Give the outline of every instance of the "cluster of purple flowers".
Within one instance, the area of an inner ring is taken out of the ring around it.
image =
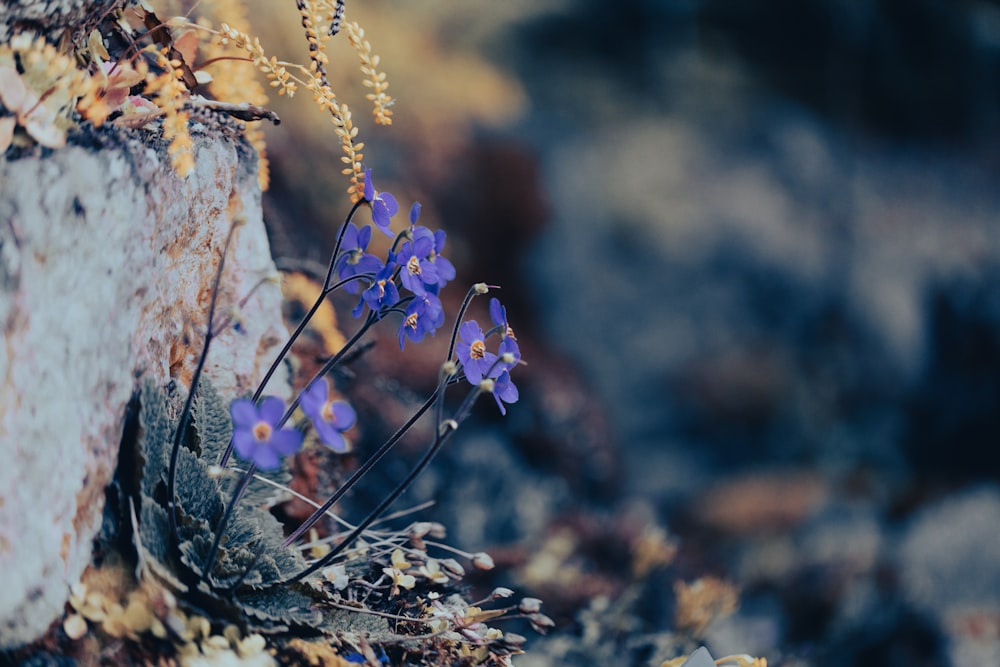
[[[361,298],[351,313],[358,318],[368,309],[378,318],[395,309],[404,315],[397,335],[402,350],[407,339],[417,343],[428,334],[432,335],[444,324],[444,312],[438,295],[447,282],[455,279],[456,269],[442,253],[447,238],[443,229],[436,232],[417,224],[420,213],[420,203],[413,204],[409,213],[410,224],[406,232],[396,237],[390,227],[392,219],[399,210],[399,205],[391,193],[375,191],[370,170],[365,171],[365,198],[370,206],[373,225],[396,241],[385,260],[367,252],[372,236],[372,227],[366,225],[360,228],[349,222],[342,239],[342,253],[336,264],[336,274],[340,281],[355,279],[345,286],[352,293],[361,292]]]
[[[519,397],[518,389],[511,380],[509,371],[521,361],[521,356],[514,332],[508,323],[505,309],[497,298],[490,300],[490,314],[494,327],[489,333],[497,332],[502,337],[496,353],[488,352],[486,345],[487,335],[475,320],[470,320],[463,323],[459,329],[459,340],[455,347],[457,356],[462,365],[466,379],[472,384],[478,386],[486,379],[493,381],[491,390],[502,415],[506,414],[504,403],[515,403]]]
[[[364,192],[374,226],[395,240],[385,260],[368,252],[372,237],[372,226],[348,222],[342,232],[339,255],[334,258],[333,270],[347,292],[361,296],[352,314],[359,318],[368,308],[375,322],[392,311],[402,315],[398,331],[399,344],[402,350],[407,339],[415,344],[444,325],[445,315],[439,296],[441,289],[456,276],[455,267],[442,254],[446,239],[445,231],[433,231],[417,224],[421,206],[415,203],[410,210],[408,228],[396,237],[389,226],[400,207],[392,194],[375,190],[370,170],[366,170]],[[490,316],[494,326],[486,334],[475,320],[464,321],[458,329],[454,351],[465,377],[473,386],[492,393],[502,414],[506,414],[506,405],[518,401],[518,390],[511,380],[510,372],[522,359],[514,334],[508,323],[505,309],[495,297],[490,303]],[[263,469],[279,467],[281,458],[296,452],[302,447],[303,435],[299,429],[284,426],[286,418],[284,401],[273,396],[264,398],[259,405],[248,399],[235,400],[230,408],[234,426],[233,445],[237,455]],[[357,419],[355,412],[347,402],[332,397],[326,381],[321,378],[312,382],[302,393],[299,403],[321,441],[335,452],[343,453],[350,449],[343,433],[353,427]],[[501,340],[495,352],[487,351],[486,339],[498,334]]]

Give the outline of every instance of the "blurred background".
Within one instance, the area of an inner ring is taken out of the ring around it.
[[[353,54],[342,35],[330,44],[334,88],[351,107],[379,187],[423,206],[422,224],[446,229],[459,280],[443,294],[453,316],[469,282],[497,283],[528,364],[515,375],[523,398],[502,421],[488,400],[401,504],[437,501],[420,516],[446,524],[455,547],[490,551],[499,567],[473,580],[486,592],[499,583],[542,598],[558,626],[546,637],[532,637],[517,665],[657,665],[705,643],[715,655],[750,652],[775,665],[1000,665],[1000,194],[1000,3],[984,0],[627,0],[371,1],[347,3],[347,18],[363,25],[397,98],[393,127],[373,127]],[[276,258],[324,263],[347,208],[338,144],[329,121],[304,100],[273,102],[284,123],[268,132],[273,175],[265,210]],[[358,448],[364,452],[400,423],[432,382],[448,341],[440,335],[401,355],[389,328],[342,388],[366,416]],[[288,4],[257,1],[251,19],[267,50],[304,62],[301,29]],[[418,431],[396,461],[386,464],[345,507],[358,514],[399,477],[424,443]],[[341,326],[350,333],[350,302],[342,303]]]

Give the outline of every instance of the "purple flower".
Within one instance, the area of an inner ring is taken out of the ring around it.
[[[362,299],[352,311],[353,317],[360,317],[365,304],[379,317],[382,309],[395,305],[401,299],[398,290],[392,278],[396,265],[391,261],[377,272],[371,286],[362,293]]]
[[[511,404],[516,402],[519,398],[519,393],[517,388],[511,380],[510,375],[508,370],[503,370],[500,374],[494,381],[493,396],[499,408],[502,415],[506,415],[506,410],[504,403]]]
[[[511,370],[521,361],[521,355],[517,341],[512,337],[506,337],[501,340],[497,354],[500,360],[496,370],[491,375],[496,375],[501,369]],[[505,360],[505,356],[509,354],[512,360],[508,362]]]
[[[348,223],[348,226],[344,233],[341,246],[343,253],[337,263],[337,274],[340,280],[344,280],[353,276],[368,273],[377,273],[382,265],[378,258],[365,252],[370,242],[372,232],[371,227],[367,225],[360,229],[352,223]],[[356,295],[361,289],[358,281],[353,281],[344,286],[347,291]]]
[[[439,299],[434,294],[426,294],[414,298],[405,311],[403,320],[400,326],[399,335],[400,348],[403,349],[406,338],[414,342],[420,342],[426,334],[433,335],[437,329],[443,324],[444,318],[443,308]]]
[[[232,402],[230,411],[233,422],[233,445],[236,452],[241,458],[251,461],[264,470],[277,469],[280,465],[281,457],[293,454],[300,449],[303,439],[302,433],[294,429],[275,427],[283,416],[285,408],[284,402],[279,397],[265,397],[258,406],[248,399],[238,399]]]
[[[387,192],[379,192],[375,190],[370,169],[365,169],[364,178],[364,199],[370,204],[373,223],[390,238],[395,237],[390,228],[391,218],[398,212],[399,206],[393,195]]]
[[[368,662],[367,658],[358,652],[350,652],[340,656],[347,662],[355,664],[367,664]],[[376,656],[381,664],[388,664],[389,659],[384,649],[379,648],[380,654]]]
[[[353,427],[357,419],[355,411],[347,402],[340,400],[334,400],[329,394],[329,389],[325,380],[319,379],[309,385],[302,394],[300,404],[303,410],[310,419],[321,441],[337,453],[345,453],[348,449],[348,444],[342,433]]]
[[[415,234],[413,240],[404,242],[401,246],[397,258],[401,268],[400,276],[403,286],[420,297],[426,293],[425,286],[434,285],[438,282],[438,272],[434,264],[427,258],[433,250],[434,243],[433,236],[421,234]]]
[[[494,370],[494,366],[498,359],[497,355],[487,351],[483,331],[475,320],[470,320],[462,324],[459,329],[460,340],[456,343],[455,350],[459,360],[462,364],[466,377],[472,385],[477,385]]]
[[[513,329],[509,325],[505,308],[496,297],[490,299],[489,309],[491,318],[494,325],[498,327],[503,338],[510,338],[516,340]]]
[[[433,263],[437,271],[438,278],[437,287],[442,289],[446,283],[452,280],[456,277],[456,270],[452,263],[447,259],[441,255],[446,239],[446,233],[442,230],[437,230],[434,234],[434,247],[429,256],[429,260]]]

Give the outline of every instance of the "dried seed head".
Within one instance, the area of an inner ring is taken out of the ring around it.
[[[498,599],[509,598],[514,594],[514,590],[504,587],[496,587],[489,596],[493,599]]]
[[[439,560],[439,565],[448,575],[457,580],[460,580],[465,574],[464,568],[455,560],[451,558],[447,558]]]
[[[472,559],[473,564],[477,569],[484,570],[492,570],[495,566],[494,561],[490,555],[484,552],[477,552]]]
[[[410,526],[408,533],[410,537],[420,538],[425,536],[432,530],[433,524],[430,522],[416,522]]]
[[[544,634],[551,628],[555,626],[555,623],[546,615],[538,613],[528,615],[529,624],[530,623],[533,629],[540,634]]]
[[[540,599],[532,597],[525,597],[520,602],[518,608],[520,612],[527,614],[534,614],[539,612],[542,602]]]

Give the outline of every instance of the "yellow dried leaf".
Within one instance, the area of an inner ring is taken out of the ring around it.
[[[105,47],[101,33],[97,30],[93,30],[88,37],[88,50],[95,59],[99,58],[102,63],[110,60],[110,55]]]

